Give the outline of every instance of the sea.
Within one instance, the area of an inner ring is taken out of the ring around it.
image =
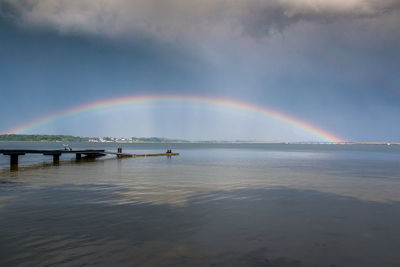
[[[170,145],[179,156],[116,159],[113,155],[95,159],[75,160],[74,155],[62,155],[58,164],[53,164],[51,156],[35,155],[19,156],[19,170],[9,170],[9,156],[0,155],[0,266],[278,266],[282,267],[325,266],[400,266],[400,145],[275,144],[139,143],[127,144],[81,142],[68,144],[73,149],[103,149],[116,152],[119,145],[127,153],[164,153]],[[26,142],[0,142],[0,149],[63,149],[62,143]]]

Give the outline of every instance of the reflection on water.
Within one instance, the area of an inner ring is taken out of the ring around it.
[[[3,168],[0,173],[0,265],[30,266],[35,265],[96,265],[195,266],[221,265],[230,266],[399,266],[400,260],[397,250],[400,244],[400,150],[396,145],[392,147],[276,145],[215,145],[177,144],[173,146],[182,155],[174,158],[150,158],[104,159],[78,162],[66,157],[56,166],[42,157],[24,159],[30,164],[23,165],[18,172],[9,172],[7,157],[0,157]],[[124,145],[124,151],[139,153],[165,150],[162,144]],[[5,143],[0,146],[46,146],[51,149],[57,144]],[[105,144],[73,144],[76,148],[101,147]],[[110,144],[108,149],[116,149]]]

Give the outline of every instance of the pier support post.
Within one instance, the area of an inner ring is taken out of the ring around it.
[[[25,153],[21,152],[10,152],[6,153],[2,153],[5,155],[9,155],[10,157],[10,166],[11,170],[17,170],[18,168],[18,160],[19,155],[25,155]]]
[[[60,158],[61,152],[47,152],[42,154],[45,154],[43,155],[53,156],[53,164],[57,164],[55,165],[59,164],[59,160]]]
[[[82,154],[80,153],[76,153],[76,160],[81,160],[82,156]]]
[[[53,157],[53,163],[58,164],[59,162],[60,154],[54,154]]]
[[[10,166],[18,166],[18,156],[20,155],[16,154],[12,154],[14,155],[10,155]]]

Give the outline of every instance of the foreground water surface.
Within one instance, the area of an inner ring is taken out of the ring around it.
[[[178,157],[140,158],[115,159],[111,157],[77,162],[70,156],[62,155],[59,165],[53,165],[50,157],[39,155],[21,156],[19,171],[9,171],[9,157],[0,155],[0,266],[80,266],[85,265],[108,266],[115,264],[126,266],[332,266],[400,266],[400,146],[323,145],[207,144],[173,144],[173,150],[182,154]],[[166,144],[122,144],[124,152],[141,153],[157,153],[166,150]],[[63,147],[60,143],[23,143],[2,142],[0,148],[58,149]],[[77,143],[69,145],[74,148],[103,148],[116,151],[117,144]]]

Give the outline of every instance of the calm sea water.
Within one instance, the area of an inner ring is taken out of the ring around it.
[[[108,266],[298,266],[400,266],[400,146],[323,145],[197,144],[173,144],[173,150],[180,153],[180,157],[138,158],[114,159],[113,157],[77,162],[73,158],[63,155],[59,165],[53,165],[50,157],[38,155],[20,157],[19,171],[9,171],[9,157],[0,155],[0,266],[81,266],[85,265]],[[122,144],[124,152],[147,153],[166,151],[167,146],[163,144]],[[0,148],[62,149],[62,143],[3,143]],[[103,148],[116,151],[117,144],[71,143],[72,148]]]

